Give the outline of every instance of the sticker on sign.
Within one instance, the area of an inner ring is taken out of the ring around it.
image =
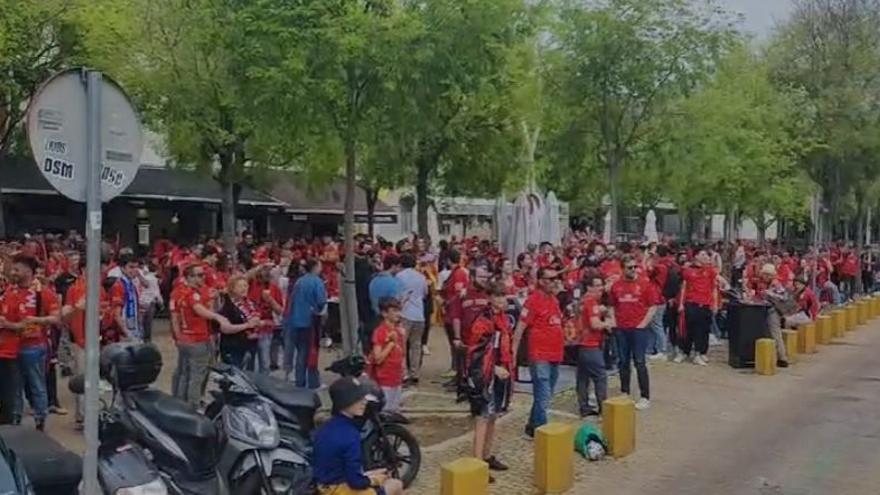
[[[27,117],[28,137],[37,166],[48,182],[62,194],[75,201],[85,202],[88,173],[86,90],[83,69],[71,69],[55,75],[44,83],[32,100]],[[106,202],[121,194],[129,186],[136,176],[143,147],[143,135],[138,114],[119,85],[105,75],[101,87],[100,122],[101,154],[91,166],[101,169],[101,201]]]

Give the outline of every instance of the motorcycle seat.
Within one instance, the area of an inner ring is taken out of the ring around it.
[[[144,389],[129,393],[137,409],[146,417],[166,433],[198,438],[212,438],[217,436],[216,428],[213,421],[202,415],[192,406],[181,400],[155,389]]]
[[[290,382],[266,375],[258,374],[254,374],[251,378],[258,391],[274,402],[285,408],[294,409],[307,409],[315,411],[320,408],[321,404],[320,397],[312,390],[296,388]]]

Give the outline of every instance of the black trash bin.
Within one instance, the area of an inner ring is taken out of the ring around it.
[[[756,303],[744,303],[735,301],[728,304],[727,311],[727,324],[729,344],[729,365],[734,368],[743,368],[754,367],[755,361],[755,343],[757,339],[770,336],[767,321],[768,312],[771,308],[770,304]]]

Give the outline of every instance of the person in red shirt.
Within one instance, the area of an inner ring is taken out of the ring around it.
[[[604,290],[604,280],[597,273],[586,278],[587,291],[582,303],[579,321],[579,336],[572,336],[571,340],[577,340],[579,345],[577,364],[576,387],[580,418],[585,418],[591,415],[601,415],[602,404],[607,397],[607,375],[604,358],[603,347],[606,336],[614,327],[615,323],[610,311],[601,301]],[[589,407],[589,381],[593,381],[597,402],[597,410]]]
[[[255,367],[260,373],[266,374],[270,373],[272,343],[277,327],[274,321],[281,321],[276,318],[284,313],[284,296],[277,283],[272,281],[271,265],[261,265],[261,268],[249,282],[248,299],[255,305],[264,324],[256,331],[259,361]]]
[[[820,303],[814,291],[808,286],[809,284],[805,277],[799,277],[794,280],[794,294],[798,302],[799,311],[792,315],[785,316],[785,327],[796,329],[801,325],[815,321],[818,316],[820,309]]]
[[[656,311],[652,291],[645,280],[638,277],[638,263],[631,255],[623,256],[624,277],[613,284],[609,293],[609,300],[613,310],[616,326],[613,334],[617,345],[619,372],[622,394],[630,394],[631,364],[635,365],[641,398],[636,402],[636,408],[640,410],[647,409],[650,405],[650,381],[646,361],[646,352],[650,334],[648,327]]]
[[[38,263],[35,258],[24,255],[13,257],[10,275],[13,285],[7,288],[0,303],[0,334],[0,358],[10,359],[15,355],[18,360],[18,378],[3,375],[4,383],[0,397],[3,420],[7,420],[7,412],[12,405],[12,422],[18,424],[22,417],[23,401],[18,398],[19,388],[26,388],[37,430],[43,431],[49,406],[46,379],[49,326],[60,324],[59,299],[53,290],[35,279]],[[7,388],[10,384],[15,385],[14,397],[18,399],[8,403]]]
[[[852,299],[854,295],[856,277],[859,276],[859,261],[855,253],[846,248],[843,253],[839,269],[840,281],[840,289],[843,294],[845,299]]]
[[[448,255],[448,266],[450,273],[443,283],[441,291],[444,301],[444,324],[450,348],[451,362],[450,370],[442,375],[445,378],[454,378],[463,365],[463,343],[461,339],[462,331],[460,323],[456,323],[454,307],[464,295],[469,284],[469,273],[461,264],[461,256],[458,250],[451,250]]]
[[[497,283],[489,288],[488,293],[491,303],[476,319],[471,328],[471,342],[468,346],[467,359],[467,389],[471,412],[475,419],[473,454],[475,458],[484,460],[491,470],[504,471],[509,468],[491,454],[496,426],[496,419],[507,411],[512,393],[512,334],[510,321],[506,313],[508,303],[503,284]]]
[[[197,407],[202,396],[208,373],[208,368],[212,355],[211,331],[210,322],[215,320],[221,327],[230,326],[228,319],[214,312],[211,292],[205,285],[205,271],[201,263],[193,263],[183,268],[184,283],[172,291],[169,305],[172,333],[178,349],[178,360],[172,383],[172,395]]]
[[[673,361],[680,364],[694,349],[693,363],[702,366],[708,365],[707,355],[709,346],[709,334],[711,327],[713,314],[717,311],[719,306],[718,295],[718,273],[706,251],[701,249],[696,255],[691,266],[682,270],[682,286],[679,304],[679,312],[684,311],[686,332],[683,339],[679,339],[679,351]]]
[[[386,400],[383,411],[399,413],[402,396],[402,388],[404,371],[404,354],[405,338],[404,331],[401,325],[401,303],[395,298],[388,297],[380,300],[379,305],[382,321],[375,329],[372,336],[371,377],[382,389]]]
[[[524,432],[533,438],[535,429],[547,423],[547,413],[559,373],[559,364],[563,361],[564,347],[564,339],[562,317],[562,312],[554,290],[555,285],[560,276],[557,271],[539,267],[537,274],[537,290],[532,293],[525,302],[516,329],[513,348],[518,352],[523,333],[528,327],[527,352],[533,391],[533,401],[529,419]]]

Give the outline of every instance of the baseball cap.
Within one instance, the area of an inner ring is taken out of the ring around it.
[[[357,379],[352,377],[342,377],[334,382],[329,388],[329,392],[332,402],[334,411],[339,412],[366,398],[369,393],[369,388]]]

